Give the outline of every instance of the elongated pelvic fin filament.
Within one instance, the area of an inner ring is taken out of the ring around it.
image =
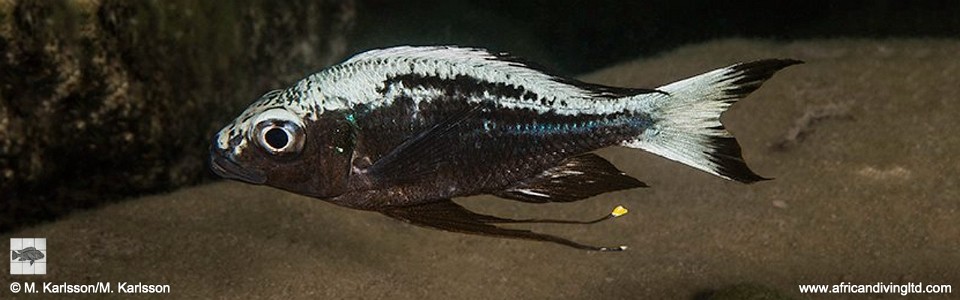
[[[500,223],[504,224],[509,223],[542,223],[565,224],[593,224],[619,217],[628,213],[628,209],[622,206],[618,206],[613,209],[611,213],[597,219],[586,221],[571,220],[549,219],[531,219],[509,220],[500,220],[490,223]]]

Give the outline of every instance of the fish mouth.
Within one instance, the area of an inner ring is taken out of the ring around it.
[[[210,165],[214,173],[224,178],[238,180],[254,184],[264,184],[266,181],[265,175],[260,172],[244,168],[228,157],[224,150],[216,147],[211,147],[210,152]]]

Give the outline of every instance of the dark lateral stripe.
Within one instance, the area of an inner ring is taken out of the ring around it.
[[[557,105],[567,106],[567,101],[563,99],[548,99],[539,95],[520,86],[499,82],[489,82],[465,75],[458,75],[452,79],[445,79],[435,76],[426,76],[418,74],[406,74],[387,78],[383,83],[383,88],[377,89],[378,93],[384,94],[388,88],[400,82],[406,88],[422,87],[443,90],[446,96],[480,96],[486,91],[491,95],[502,98],[519,99],[549,107]],[[636,95],[646,93],[667,93],[656,90],[621,88],[586,83],[570,79],[554,77],[557,82],[573,85],[591,92],[598,97],[611,99]]]
[[[553,105],[555,101],[549,101],[532,92],[527,90],[520,86],[510,85],[498,82],[497,83],[485,81],[472,77],[464,75],[458,75],[452,79],[445,79],[435,76],[426,76],[418,74],[405,74],[388,78],[383,83],[383,88],[376,90],[381,94],[385,93],[390,87],[400,83],[406,88],[415,88],[419,87],[437,89],[442,91],[446,96],[481,96],[485,92],[496,97],[527,100],[531,102],[539,101],[544,105]]]

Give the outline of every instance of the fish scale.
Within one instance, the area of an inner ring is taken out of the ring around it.
[[[288,88],[266,93],[217,134],[211,142],[211,168],[221,176],[256,184],[263,184],[352,208],[373,211],[410,223],[443,230],[500,237],[546,241],[587,250],[616,251],[626,247],[597,247],[527,230],[498,227],[503,223],[565,223],[590,224],[622,215],[626,210],[619,207],[606,217],[590,221],[535,219],[508,219],[475,213],[458,206],[451,198],[488,194],[511,200],[534,203],[578,201],[605,193],[647,186],[592,152],[606,147],[617,146],[641,149],[723,178],[748,183],[766,180],[749,169],[743,161],[740,146],[720,122],[720,113],[753,91],[776,72],[800,61],[773,59],[738,64],[681,80],[655,89],[607,87],[552,75],[507,54],[453,46],[403,46],[365,52],[303,79]]]

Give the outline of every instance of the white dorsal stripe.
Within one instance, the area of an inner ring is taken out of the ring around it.
[[[319,107],[325,110],[347,109],[359,104],[374,108],[391,104],[395,97],[386,97],[382,94],[384,81],[397,76],[414,75],[444,79],[453,79],[459,76],[465,76],[489,83],[500,83],[529,91],[549,101],[557,101],[553,106],[543,106],[538,99],[465,99],[478,101],[491,100],[509,108],[526,108],[542,111],[552,110],[557,113],[572,115],[584,113],[596,114],[618,112],[627,108],[627,101],[596,101],[595,93],[576,86],[558,81],[555,77],[513,61],[504,60],[482,49],[447,46],[401,46],[361,53],[340,64],[305,78],[293,87],[296,91],[290,94],[301,96],[301,108]],[[566,105],[559,104],[562,99]],[[407,92],[406,88],[398,92]]]

